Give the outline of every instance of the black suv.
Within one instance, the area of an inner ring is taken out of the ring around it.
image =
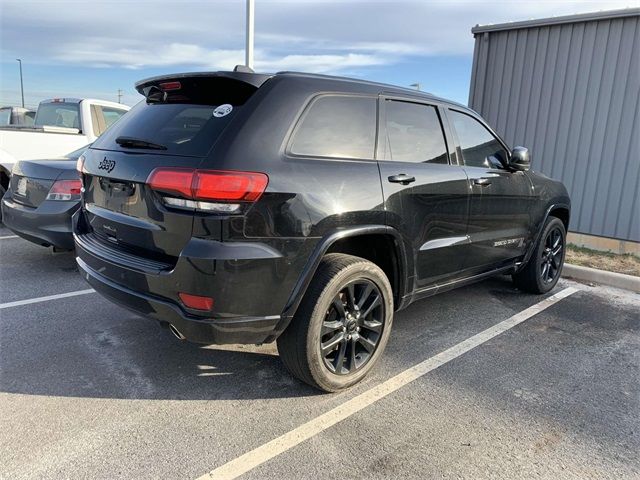
[[[571,200],[562,184],[530,171],[526,148],[510,149],[480,117],[464,106],[412,90],[358,80],[288,72],[269,75],[236,71],[180,74],[151,78],[135,84],[145,99],[100,137],[78,162],[84,189],[82,207],[73,219],[77,258],[82,274],[97,291],[117,303],[167,326],[177,337],[201,343],[277,343],[281,358],[293,375],[324,391],[336,391],[361,381],[381,355],[390,334],[394,312],[421,298],[500,273],[512,274],[517,286],[528,292],[545,293],[555,286],[562,267]]]

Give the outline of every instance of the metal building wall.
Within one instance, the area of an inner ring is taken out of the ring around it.
[[[572,199],[571,231],[640,242],[640,8],[621,11],[474,28],[475,46],[469,101],[470,107],[479,112],[511,146],[522,145],[530,149],[534,169],[564,182]]]

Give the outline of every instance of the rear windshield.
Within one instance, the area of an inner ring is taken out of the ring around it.
[[[181,79],[181,88],[164,93],[155,88],[150,94],[147,88],[147,99],[140,102],[100,137],[93,145],[93,149],[132,151],[146,151],[143,143],[132,145],[122,141],[123,137],[150,144],[153,148],[148,149],[155,154],[169,154],[185,156],[206,156],[225,128],[238,113],[249,96],[255,91],[255,87],[247,88],[246,84],[212,79],[205,80],[199,79],[191,82],[187,79]]]
[[[79,103],[52,102],[54,103],[41,103],[38,108],[35,119],[35,126],[53,126],[80,129],[79,114]]]

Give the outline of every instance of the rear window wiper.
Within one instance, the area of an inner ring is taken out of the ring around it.
[[[139,148],[148,149],[163,150],[167,150],[166,146],[145,140],[132,137],[122,136],[117,137],[114,141],[121,146],[128,148]]]

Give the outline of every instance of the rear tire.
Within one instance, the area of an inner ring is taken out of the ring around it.
[[[362,258],[343,254],[328,254],[323,259],[291,323],[277,341],[278,351],[283,362],[292,375],[312,386],[326,392],[334,392],[350,387],[363,379],[374,366],[382,354],[390,334],[393,318],[393,293],[385,273],[376,265]]]
[[[512,276],[515,285],[520,289],[527,292],[539,294],[546,293],[555,287],[560,277],[565,258],[566,232],[563,222],[558,217],[548,217],[537,245],[525,267]]]

